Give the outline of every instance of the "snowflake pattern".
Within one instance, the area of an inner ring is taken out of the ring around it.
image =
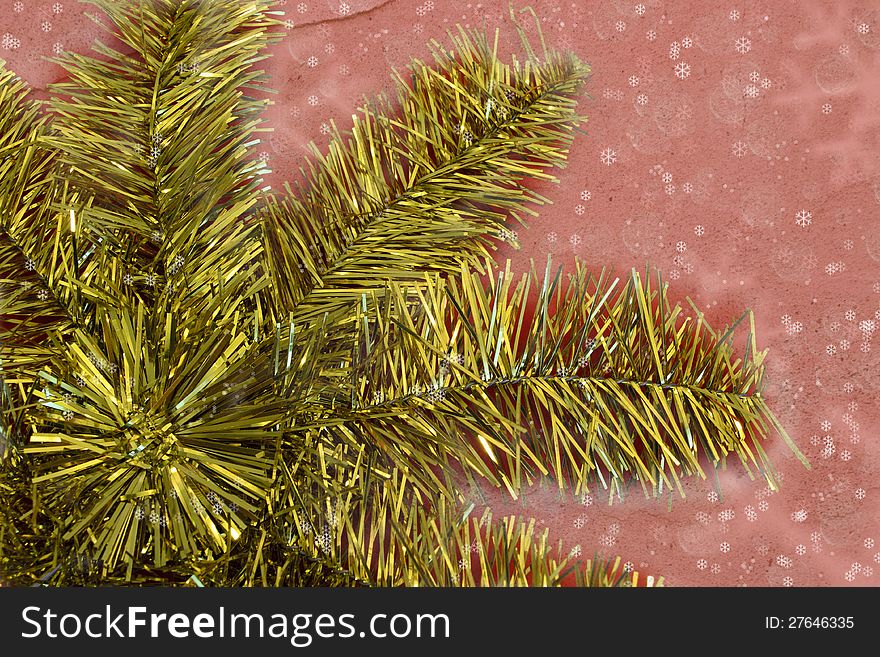
[[[744,35],[736,40],[735,44],[735,48],[738,53],[742,54],[746,54],[751,50],[752,44],[751,40]]]
[[[795,218],[795,223],[802,228],[808,227],[812,222],[812,212],[805,209],[801,209],[796,213]]]

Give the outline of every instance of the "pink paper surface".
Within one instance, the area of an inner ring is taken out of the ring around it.
[[[598,271],[604,265],[618,274],[652,265],[662,270],[674,300],[693,299],[719,327],[750,307],[756,312],[759,346],[770,348],[765,392],[781,421],[813,465],[807,471],[778,439],[767,445],[783,480],[779,493],[747,477],[735,462],[715,479],[687,481],[685,499],[645,499],[637,489],[611,506],[600,489],[581,499],[561,498],[552,482],[514,503],[495,490],[483,490],[495,512],[535,516],[565,548],[584,555],[618,555],[643,574],[663,575],[668,585],[878,585],[880,565],[880,505],[877,395],[880,384],[880,267],[880,6],[873,2],[618,0],[595,2],[531,2],[550,45],[575,51],[594,68],[582,109],[590,119],[572,148],[569,166],[557,173],[561,184],[538,186],[554,202],[518,234],[523,249],[500,248],[499,257],[510,257],[523,272],[532,257],[542,268],[549,253],[562,265],[577,255]],[[500,29],[504,51],[518,51],[505,2],[315,0],[279,2],[289,21],[287,35],[265,65],[278,92],[267,116],[275,130],[258,149],[273,167],[272,186],[295,177],[310,140],[323,149],[330,120],[345,129],[361,100],[391,89],[390,69],[427,56],[430,39],[450,43],[445,32],[456,24]],[[61,50],[85,52],[102,30],[85,15],[95,9],[69,0],[0,0],[0,57],[44,98],[45,85],[62,77],[61,69],[43,58]]]

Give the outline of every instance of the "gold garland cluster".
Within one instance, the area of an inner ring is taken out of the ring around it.
[[[329,147],[304,163],[301,184],[278,197],[263,188],[264,163],[252,158],[266,102],[250,95],[266,78],[256,67],[282,31],[269,0],[95,0],[124,53],[97,43],[95,56],[68,54],[58,59],[68,74],[44,109],[14,74],[0,66],[0,578],[13,584],[378,585],[636,585],[639,575],[603,559],[581,562],[550,542],[531,522],[476,513],[466,487],[488,482],[516,494],[547,475],[579,495],[596,483],[614,494],[627,479],[655,494],[677,487],[680,475],[702,474],[701,458],[717,464],[730,454],[774,480],[760,442],[773,432],[790,441],[760,395],[763,358],[751,328],[743,356],[734,349],[732,330],[715,333],[698,312],[688,318],[668,301],[659,276],[597,277],[580,267],[566,281],[550,268],[518,279],[488,259],[494,241],[546,199],[525,184],[562,167],[580,122],[576,101],[591,69],[574,55],[524,43],[526,58],[502,61],[495,38],[459,29],[448,49],[434,42],[434,63],[415,62],[397,81],[397,96],[362,107],[349,131],[333,131]]]

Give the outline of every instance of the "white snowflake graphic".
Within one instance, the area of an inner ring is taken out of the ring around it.
[[[738,140],[732,145],[731,150],[733,155],[740,158],[746,155],[747,151],[747,144],[742,141]]]
[[[607,146],[600,154],[600,158],[601,162],[607,166],[609,166],[617,161],[617,154],[615,150]]]
[[[776,562],[779,566],[784,568],[789,569],[793,566],[793,560],[789,557],[785,555],[778,555],[776,558]]]
[[[10,33],[4,33],[0,41],[0,48],[7,50],[14,50],[20,48],[20,40],[15,37]]]
[[[795,223],[802,228],[806,228],[811,224],[812,220],[812,214],[809,210],[801,209],[796,213],[795,218]]]
[[[741,54],[747,54],[751,49],[751,40],[744,36],[736,40],[735,45],[736,51]]]
[[[683,80],[689,77],[691,68],[690,65],[684,62],[679,62],[674,69],[676,77]]]
[[[803,324],[798,321],[792,322],[786,327],[786,332],[790,335],[794,335],[802,332],[803,328]]]

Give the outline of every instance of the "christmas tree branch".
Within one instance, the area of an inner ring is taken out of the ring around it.
[[[476,439],[469,448],[457,447],[460,463],[472,466],[474,444],[484,453],[480,471],[488,464],[514,495],[535,476],[552,474],[562,487],[572,483],[577,493],[597,478],[614,489],[627,473],[653,492],[678,485],[679,475],[702,475],[701,456],[716,464],[730,454],[763,473],[772,487],[776,482],[760,440],[777,431],[802,462],[807,463],[759,394],[765,353],[756,351],[753,321],[742,357],[734,349],[734,327],[716,334],[701,315],[682,318],[682,307],[669,304],[666,286],[634,273],[620,289],[603,274],[596,281],[580,267],[565,287],[549,268],[541,278],[534,273],[514,285],[508,269],[486,286],[477,274],[466,271],[448,281],[428,276],[423,288],[394,287],[364,338],[363,362],[357,373],[358,396],[365,413],[399,418],[393,421],[370,420],[385,432],[385,443],[395,445],[424,444],[430,437],[423,427],[435,427],[444,435],[466,435]],[[453,458],[457,449],[448,442],[429,445]]]
[[[303,171],[304,183],[281,200],[271,198],[262,217],[270,272],[276,284],[272,290],[285,310],[293,311],[297,322],[310,322],[324,314],[350,313],[364,291],[382,287],[387,280],[418,281],[424,271],[454,272],[463,257],[474,265],[490,246],[489,237],[514,236],[505,226],[510,215],[521,222],[521,214],[533,212],[528,204],[548,201],[525,185],[526,179],[554,179],[547,169],[563,165],[576,128],[583,118],[577,114],[575,97],[590,69],[571,54],[548,52],[545,61],[503,63],[497,53],[498,33],[492,45],[484,36],[460,31],[449,52],[434,42],[434,68],[417,61],[412,64],[410,82],[397,74],[397,113],[385,98],[362,109],[351,130],[343,135],[334,129],[326,156],[316,150]]]
[[[52,354],[45,341],[49,329],[66,330],[77,323],[81,312],[78,297],[71,282],[75,271],[73,239],[67,224],[53,208],[53,198],[56,193],[56,157],[40,143],[48,129],[49,120],[40,114],[40,102],[28,100],[28,87],[0,62],[0,375],[9,412],[24,403],[36,378],[35,372]],[[21,442],[21,411],[13,424],[5,439],[14,443]]]
[[[45,246],[47,235],[52,230],[50,205],[55,163],[51,154],[41,148],[40,139],[46,132],[48,119],[40,115],[40,102],[29,99],[27,86],[0,59],[0,234],[6,235],[31,262],[30,270],[36,270],[46,275],[51,269],[53,252]]]
[[[111,19],[113,35],[133,51],[129,55],[99,44],[95,48],[101,59],[68,53],[57,61],[68,72],[69,80],[53,86],[54,131],[47,140],[70,171],[69,178],[82,193],[81,210],[89,231],[123,262],[126,273],[147,284],[141,292],[163,287],[166,279],[184,280],[209,295],[210,285],[199,279],[204,270],[191,271],[193,261],[211,252],[215,261],[250,238],[239,225],[256,205],[262,165],[248,157],[267,101],[245,96],[244,89],[257,86],[264,74],[252,66],[268,56],[262,50],[280,35],[271,29],[278,24],[267,0],[249,3],[163,0],[133,3],[95,0],[95,4]],[[230,238],[230,229],[241,233]]]
[[[223,574],[242,584],[300,586],[312,573],[291,568],[290,564],[304,561],[319,565],[329,576],[329,585],[408,586],[558,586],[571,577],[573,583],[596,586],[629,586],[638,584],[638,573],[619,573],[619,563],[608,565],[601,560],[579,563],[573,551],[566,556],[561,547],[552,548],[546,532],[537,533],[533,522],[507,517],[495,522],[488,510],[478,518],[472,513],[474,505],[462,504],[460,493],[455,499],[420,494],[401,470],[375,468],[365,445],[330,448],[313,464],[298,458],[282,467],[270,515],[246,542],[250,546],[238,563],[257,564],[249,570],[239,565],[234,576],[226,569]],[[314,493],[303,499],[298,494],[306,491]]]

